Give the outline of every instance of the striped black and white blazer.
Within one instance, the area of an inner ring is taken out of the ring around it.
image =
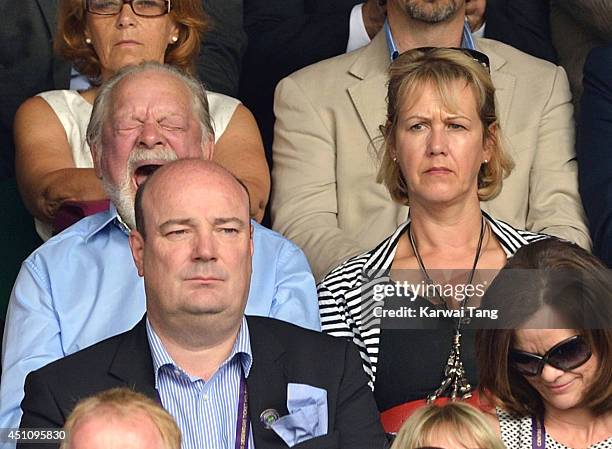
[[[375,381],[380,338],[380,318],[375,318],[366,308],[372,307],[373,285],[389,280],[388,273],[392,264],[400,237],[405,233],[411,219],[407,220],[390,236],[373,249],[350,259],[330,272],[318,286],[318,296],[322,331],[333,336],[351,338],[358,347],[362,358],[364,370],[369,377],[372,389]],[[492,231],[497,238],[508,258],[512,257],[519,248],[550,236],[516,229],[504,222],[496,220],[483,211],[483,215]]]

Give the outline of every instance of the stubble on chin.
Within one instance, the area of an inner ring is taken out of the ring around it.
[[[430,2],[421,0],[405,0],[400,2],[401,9],[410,17],[415,20],[433,24],[445,21],[455,15],[462,3],[460,0],[443,0]]]
[[[110,200],[115,206],[122,221],[131,229],[135,229],[135,213],[134,208],[135,194],[131,179],[124,180],[119,187],[111,183],[106,179],[102,179],[103,186],[108,195]]]
[[[176,153],[172,148],[166,147],[157,147],[152,149],[148,148],[137,147],[130,153],[123,181],[118,185],[113,184],[106,175],[102,177],[102,184],[109,198],[115,206],[121,218],[130,229],[136,229],[135,218],[135,212],[134,208],[135,204],[136,188],[132,179],[138,163],[144,161],[154,160],[156,161],[171,162],[179,159]]]

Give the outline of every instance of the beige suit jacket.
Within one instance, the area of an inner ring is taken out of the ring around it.
[[[302,247],[308,258],[316,278],[320,279],[331,269],[351,256],[373,248],[407,219],[408,208],[392,201],[385,187],[375,182],[379,163],[378,152],[382,141],[379,126],[385,122],[387,69],[390,60],[384,33],[379,33],[369,45],[357,51],[326,60],[298,71],[280,82],[275,93],[275,124],[272,212],[273,227]],[[578,191],[574,143],[573,109],[567,79],[563,69],[495,41],[480,38],[475,45],[490,57],[492,78],[496,89],[496,104],[506,149],[517,166],[505,181],[500,196],[481,205],[487,212],[517,228],[564,237],[589,249],[591,244]]]

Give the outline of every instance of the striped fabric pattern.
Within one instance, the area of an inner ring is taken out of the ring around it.
[[[372,299],[374,285],[389,281],[388,273],[394,258],[400,237],[405,233],[410,221],[404,223],[390,236],[373,249],[350,259],[330,272],[318,286],[318,294],[322,331],[336,337],[350,338],[359,348],[363,363],[364,370],[370,379],[369,385],[373,389],[376,376],[380,338],[380,318],[375,318],[371,310],[375,305]],[[494,219],[483,211],[483,216],[505,252],[507,257],[511,257],[521,247],[550,236],[516,229],[506,223]]]
[[[183,438],[182,449],[227,449],[235,447],[236,425],[239,398],[240,380],[243,371],[247,378],[253,361],[247,323],[244,317],[236,341],[228,359],[221,365],[216,373],[206,382],[200,378],[190,376],[176,364],[168,353],[147,319],[146,324],[147,333],[152,355],[155,374],[155,386],[160,396],[163,407],[173,416],[181,430]],[[248,449],[254,448],[252,431],[249,433]]]

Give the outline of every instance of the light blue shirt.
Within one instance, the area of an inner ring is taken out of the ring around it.
[[[70,76],[71,76],[69,89],[83,91],[88,89],[91,87],[91,83],[89,81],[85,76],[81,74],[73,67],[71,67],[71,71]]]
[[[141,318],[145,311],[145,298],[143,281],[138,275],[130,252],[126,228],[118,223],[116,210],[111,206],[111,210],[87,217],[48,241],[30,255],[23,263],[11,295],[6,320],[2,356],[3,371],[0,388],[0,428],[18,427],[21,415],[19,406],[24,394],[23,388],[27,374],[53,361],[112,336],[130,330]],[[245,314],[272,317],[315,330],[321,330],[315,282],[304,254],[297,246],[277,233],[254,222],[253,242],[254,248],[251,285]]]
[[[394,61],[400,54],[398,49],[393,38],[391,30],[387,20],[385,20],[384,26],[384,30],[387,44],[391,60]],[[473,50],[475,50],[475,46],[469,25],[466,19],[465,21],[463,29],[461,47]]]
[[[247,321],[243,318],[241,327],[230,355],[208,381],[190,375],[176,364],[151,326],[147,318],[146,329],[154,367],[155,387],[159,394],[163,406],[175,419],[182,434],[182,449],[221,449],[234,448],[236,440],[236,427],[240,394],[240,383],[243,372],[247,378],[253,362]],[[248,449],[254,449],[253,432],[249,432]]]

